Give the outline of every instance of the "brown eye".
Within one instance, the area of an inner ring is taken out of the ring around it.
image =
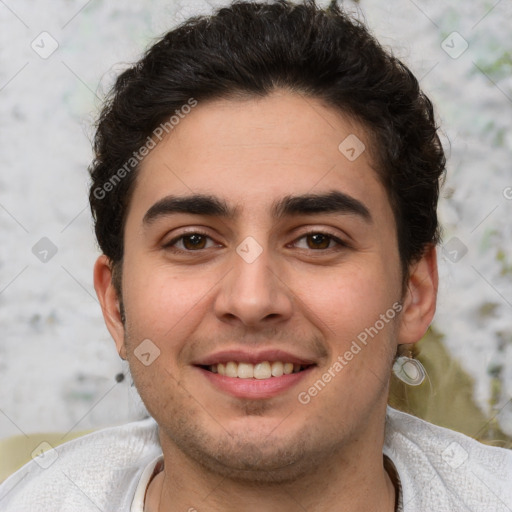
[[[326,249],[329,247],[332,237],[328,235],[319,233],[312,234],[306,235],[307,243],[309,248],[314,249]]]
[[[162,247],[164,248],[177,253],[194,252],[210,248],[216,245],[209,235],[199,232],[189,232],[176,237]]]
[[[294,245],[302,249],[307,249],[317,251],[326,250],[342,250],[349,247],[349,245],[339,238],[327,232],[311,232],[307,233],[295,240]]]
[[[189,235],[184,235],[182,238],[183,242],[183,246],[188,250],[203,249],[206,244],[206,236],[199,234],[193,234]]]

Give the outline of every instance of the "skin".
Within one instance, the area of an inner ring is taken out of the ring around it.
[[[406,293],[402,295],[402,278],[394,217],[385,190],[372,166],[370,142],[363,127],[314,99],[280,90],[262,99],[222,100],[201,103],[146,157],[140,169],[126,221],[122,285],[126,321],[123,325],[119,312],[120,300],[112,284],[110,263],[104,255],[98,258],[94,271],[95,286],[107,325],[122,358],[127,358],[139,393],[158,424],[166,469],[153,480],[147,493],[146,511],[295,511],[394,511],[395,490],[383,466],[384,423],[391,366],[398,344],[410,344],[420,340],[434,316],[438,277],[434,247],[428,247],[423,257],[411,267]],[[249,349],[278,348],[314,361],[315,365],[298,384],[271,398],[249,400],[234,397],[216,388],[193,363],[221,349]],[[349,195],[367,206],[371,222],[354,213],[296,214],[277,220],[271,216],[271,204],[287,195],[320,194],[335,190]],[[156,202],[171,194],[181,196],[199,193],[212,195],[239,209],[237,217],[230,219],[186,213],[168,214],[144,226],[144,215]],[[297,394],[307,390],[345,353],[360,332],[371,326],[399,300],[404,308],[307,404],[299,403]],[[354,161],[349,161],[337,147],[350,134],[355,134],[368,148]],[[158,358],[146,367],[133,354],[143,339],[149,339],[161,350]],[[250,235],[263,250],[251,264],[237,254],[236,247]],[[198,230],[208,235],[196,250],[181,239],[175,246],[179,254],[164,245],[180,235]],[[325,231],[345,242],[348,247],[323,239],[306,236]]]

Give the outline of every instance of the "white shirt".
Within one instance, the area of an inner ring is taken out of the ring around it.
[[[104,429],[56,447],[49,458],[31,461],[0,485],[0,511],[5,512],[139,512],[143,512],[144,496],[154,469],[162,454],[158,438],[158,426],[152,418],[121,426]],[[404,512],[510,512],[512,508],[512,450],[484,445],[462,434],[436,426],[388,407],[386,419],[386,434],[383,452],[393,463],[399,475],[401,490],[400,502]]]
[[[154,475],[156,466],[163,461],[163,455],[159,455],[150,462],[143,471],[140,479],[135,491],[130,510],[130,512],[144,512],[144,507],[146,492],[148,487],[151,480]]]

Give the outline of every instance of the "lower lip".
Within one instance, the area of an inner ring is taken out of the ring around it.
[[[253,378],[247,379],[227,377],[198,367],[204,376],[216,387],[222,391],[231,395],[237,398],[248,399],[262,399],[271,398],[280,394],[288,390],[297,384],[309,374],[314,367],[311,366],[299,372],[266,379],[255,379]]]

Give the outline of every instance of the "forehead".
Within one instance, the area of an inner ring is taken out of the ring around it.
[[[242,100],[218,100],[200,103],[174,127],[171,133],[146,156],[139,169],[130,208],[129,215],[142,219],[150,207],[167,195],[186,196],[201,194],[219,197],[234,207],[239,215],[256,215],[257,210],[266,210],[269,215],[275,212],[276,200],[290,195],[323,194],[337,190],[369,206],[378,215],[387,215],[390,211],[386,193],[371,165],[368,136],[359,124],[324,105],[319,100],[281,91],[265,97]]]

